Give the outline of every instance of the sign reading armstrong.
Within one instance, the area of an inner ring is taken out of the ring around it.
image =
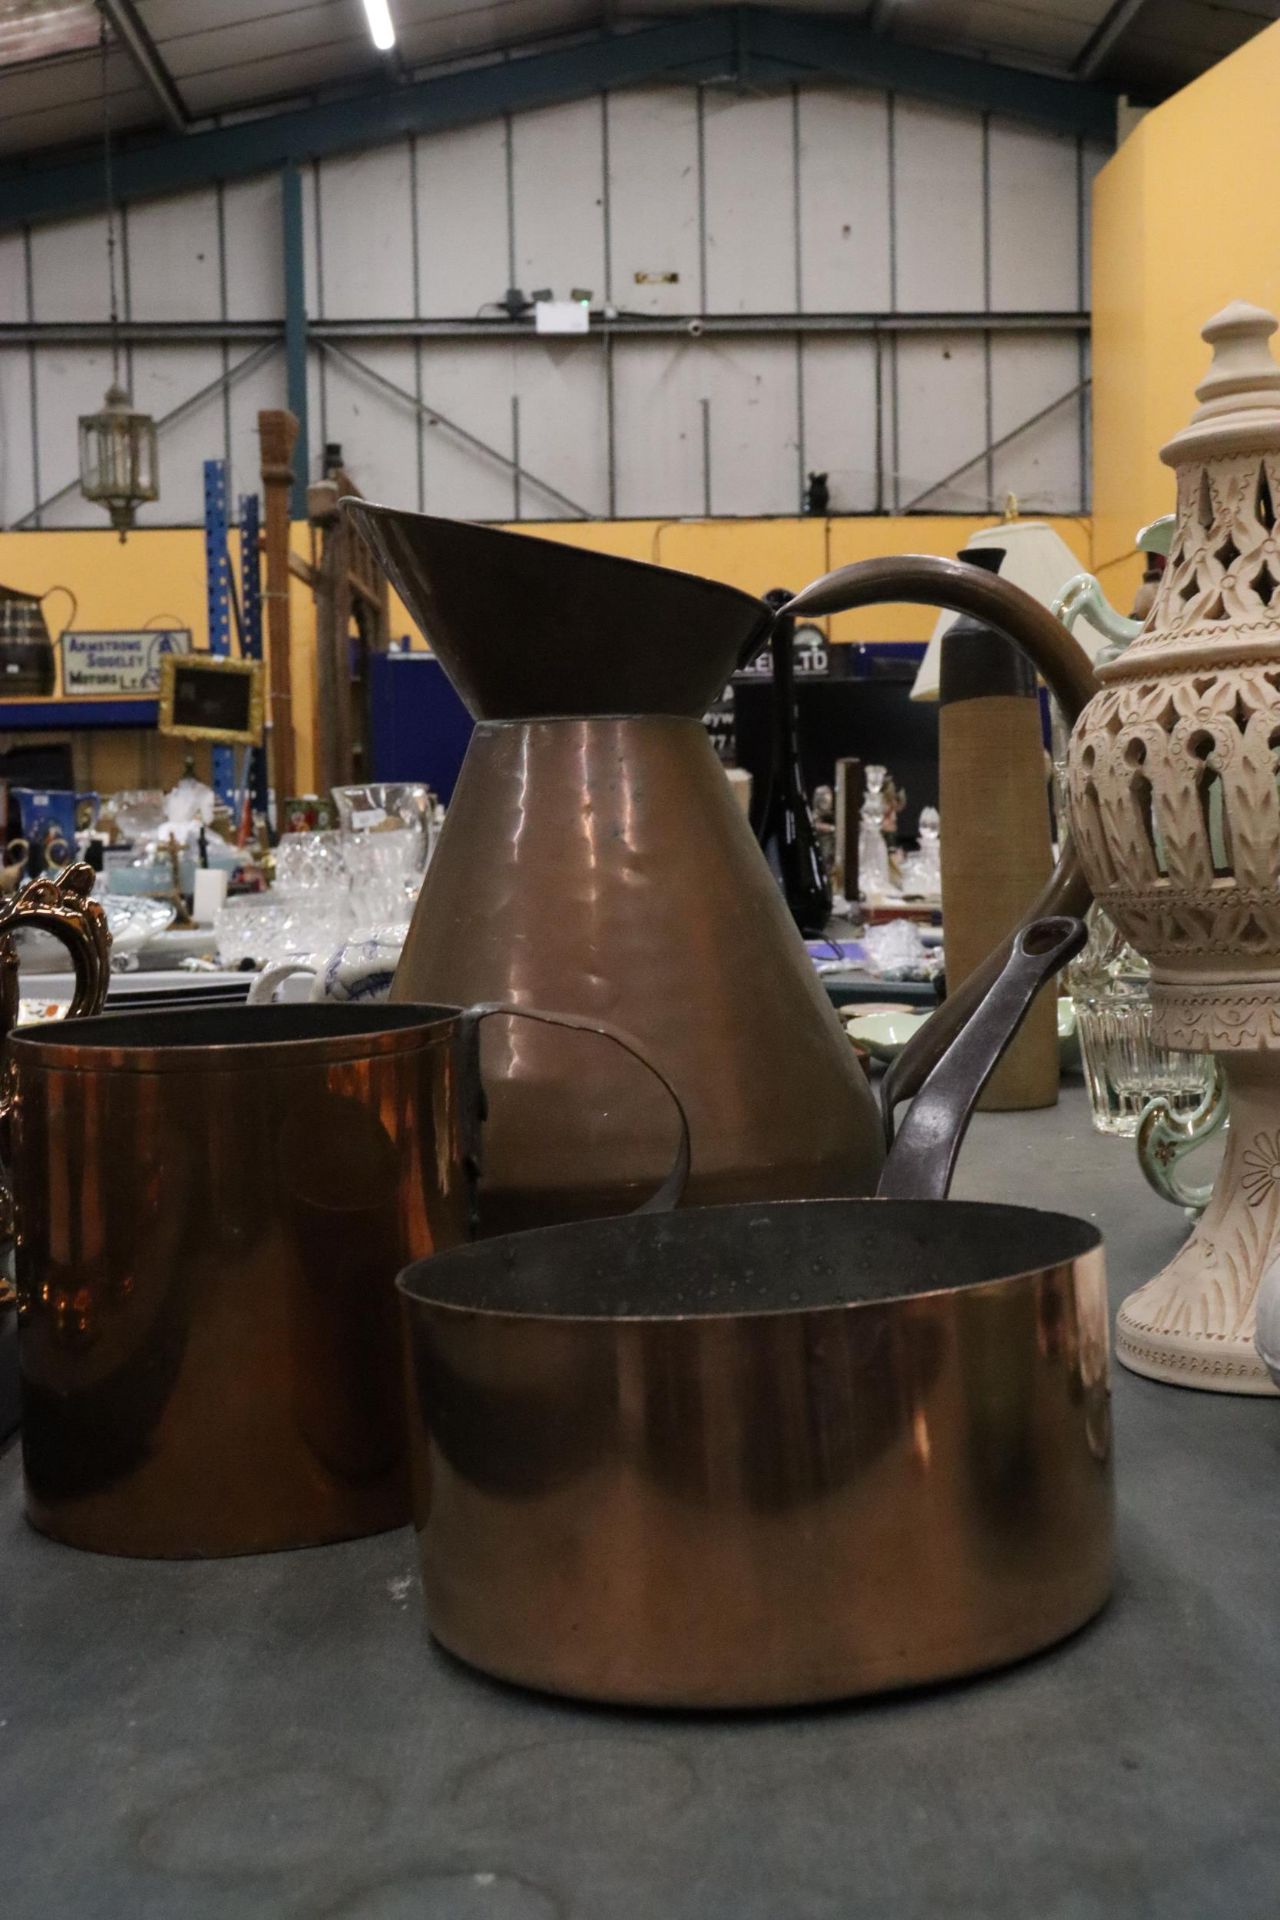
[[[192,653],[192,630],[176,628],[129,631],[65,631],[61,637],[62,669],[62,692],[64,696],[159,693],[161,661],[167,655]]]

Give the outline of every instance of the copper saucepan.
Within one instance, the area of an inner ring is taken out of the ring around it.
[[[492,1239],[421,1262],[402,1275],[411,1346],[415,1505],[429,1626],[442,1645],[480,1669],[533,1687],[606,1701],[704,1708],[803,1703],[941,1679],[1025,1656],[1072,1631],[1104,1604],[1111,1581],[1112,1506],[1107,1314],[1100,1234],[1084,1221],[1019,1207],[942,1201],[971,1107],[1039,986],[1084,940],[1080,922],[1057,918],[1026,929],[968,1026],[917,1096],[888,1160],[878,1197],[732,1205],[573,1223]]]

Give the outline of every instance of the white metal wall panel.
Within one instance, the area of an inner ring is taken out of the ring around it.
[[[1024,510],[1063,513],[1078,511],[1082,497],[1080,403],[1078,398],[1067,402],[993,455],[993,481],[996,504],[1013,491]],[[992,437],[997,440],[1075,387],[1080,377],[1076,342],[1039,334],[994,334],[991,347]]]
[[[105,220],[97,215],[38,226],[30,231],[34,319],[38,321],[102,320],[110,313],[109,285]],[[124,302],[121,254],[117,252],[117,284],[122,313]]]
[[[614,360],[615,426],[617,449],[617,513],[623,517],[668,516],[672,518],[701,515],[704,510],[703,437],[701,399],[709,393],[707,343],[668,337],[648,339],[631,337],[617,341]]]
[[[799,205],[802,307],[805,312],[859,312],[888,310],[891,304],[888,115],[887,99],[882,93],[819,87],[800,93]]]
[[[0,235],[0,323],[21,323],[27,320],[27,303],[25,242],[23,234],[19,232]]]
[[[902,311],[980,311],[984,308],[983,231],[983,140],[980,115],[898,97],[893,110],[893,166],[895,219],[896,307]]]
[[[343,462],[368,497],[403,506],[415,506],[418,498],[417,463],[417,414],[412,406],[386,393],[344,362],[329,359],[326,368],[326,426],[328,439],[341,445]],[[414,348],[406,344],[363,341],[351,345],[352,356],[409,393],[414,393]]]
[[[712,407],[712,513],[798,513],[800,509],[800,461],[796,407],[799,362],[794,340],[723,340],[707,352],[711,370],[706,386]]]
[[[658,314],[696,313],[701,307],[697,93],[689,87],[627,91],[611,96],[608,103],[609,188],[613,300],[621,310]],[[637,276],[676,275],[672,281]]]
[[[35,361],[41,464],[41,487],[45,499],[78,476],[78,420],[81,415],[98,410],[111,377],[111,358],[108,348],[41,347]],[[103,511],[82,498],[77,488],[48,511],[42,524],[53,526],[102,525]]]
[[[602,102],[595,98],[513,117],[511,123],[516,281],[526,292],[549,287],[558,298],[568,298],[573,287],[591,290],[598,304],[605,286]],[[495,287],[491,297],[498,297],[503,289]]]
[[[223,185],[223,216],[228,317],[242,321],[282,317],[284,312],[282,210],[281,175],[272,173]],[[304,236],[307,231],[304,197]],[[303,176],[305,193],[309,169]]]
[[[231,451],[228,493],[233,503],[241,493],[261,493],[261,451],[257,422],[259,410],[277,409],[287,405],[286,370],[283,355],[275,355],[234,384],[231,391]],[[221,436],[211,431],[202,459],[221,449]],[[233,365],[248,357],[248,350],[237,346],[233,351]],[[318,454],[319,448],[314,438],[316,415],[312,412],[313,451]],[[161,459],[165,459],[163,437]]]
[[[804,471],[824,471],[828,474],[832,509],[838,513],[873,513],[881,503],[877,495],[877,350],[875,341],[866,337],[813,335],[802,342],[804,449]],[[886,450],[888,445],[887,410],[881,424]],[[888,358],[885,354],[883,374],[887,376]]]
[[[422,354],[423,400],[438,407],[464,429],[511,457],[513,445],[511,398],[514,384],[513,350],[494,344],[448,341],[425,343]],[[425,425],[423,455],[425,505],[427,512],[466,519],[491,520],[510,519],[515,508],[511,473],[497,461],[464,444],[444,428]]]
[[[797,302],[793,95],[790,91],[745,98],[703,90],[707,312],[795,312]]]
[[[220,315],[218,212],[213,188],[176,197],[132,203],[127,210],[127,233],[130,318],[158,322]]]
[[[511,270],[507,191],[506,133],[504,123],[496,121],[420,140],[417,147],[418,246],[421,314],[436,318],[471,318],[506,291]]]
[[[327,318],[408,318],[414,314],[411,154],[407,140],[393,145],[324,160],[319,173],[323,307],[316,310]]]
[[[931,491],[921,505],[939,511],[983,512],[988,504],[983,454],[987,441],[985,419],[985,371],[983,347],[980,337],[959,334],[946,336],[903,336],[897,344],[897,506],[904,508],[962,462],[974,462],[947,488]]]
[[[711,89],[654,86],[329,161],[303,170],[307,304],[312,317],[411,318],[471,319],[515,282],[526,289],[583,286],[626,311],[736,313],[983,310],[988,286],[995,311],[1078,306],[1096,148],[993,119],[984,138],[981,115],[819,83],[745,98]],[[615,340],[612,427],[604,341],[402,341],[352,347],[425,400],[510,457],[518,430],[522,463],[595,513],[617,514],[671,516],[704,512],[734,513],[795,512],[807,469],[828,471],[836,511],[876,509],[875,342],[861,335],[761,333],[728,338]],[[903,337],[882,347],[883,505],[903,504],[968,456],[969,471],[928,505],[973,510],[987,503],[986,444],[1078,379],[1082,344],[1069,335],[992,336],[989,357],[978,335]],[[274,173],[223,187],[213,190],[131,206],[127,223],[130,311],[139,320],[215,321],[224,303],[230,319],[278,319],[283,312],[280,176]],[[316,346],[309,362],[313,471],[325,439],[337,440],[369,493],[471,518],[510,518],[518,496],[509,469],[323,358]],[[233,493],[258,486],[257,409],[284,402],[286,369],[280,353],[253,378],[161,436],[163,500],[145,517],[165,524],[200,518],[200,462],[231,444]],[[97,217],[35,228],[30,241],[35,321],[105,320],[108,304],[104,221]],[[99,404],[110,366],[105,350],[45,347],[36,354],[42,491],[46,497],[75,474],[77,414]],[[1080,413],[1071,405],[992,459],[992,489],[1071,510],[1080,504]],[[7,521],[33,506],[26,349],[9,348],[3,363],[0,496]],[[216,375],[227,357],[219,345],[134,349],[135,398],[161,414]],[[26,320],[26,271],[21,238],[0,240],[0,319]],[[525,481],[518,507],[529,518],[569,511]],[[101,523],[74,495],[47,516],[55,525]],[[703,400],[709,424],[709,476],[704,473]]]
[[[512,355],[518,401],[521,465],[597,518],[609,514],[607,388],[604,343],[578,340],[546,341],[521,348]],[[527,478],[520,482],[520,515],[529,519],[573,517],[570,509]]]
[[[711,505],[713,514],[737,515],[794,513],[800,509],[800,486],[797,435],[798,360],[793,339],[760,339],[749,340],[725,339],[704,347],[705,367],[704,389],[710,401]]]
[[[1076,138],[1014,122],[993,119],[989,124],[990,255],[990,307],[996,311],[1069,310],[1077,306],[1079,279],[1079,229],[1078,150]]]
[[[195,409],[165,429],[158,440],[160,499],[139,509],[138,525],[165,525],[199,523],[203,517],[203,461],[223,452],[223,412],[220,392],[216,390]],[[217,379],[223,365],[220,348],[193,344],[135,347],[132,365],[132,395],[135,405],[159,419]]]
[[[0,346],[0,526],[8,527],[24,516],[34,505],[34,468],[32,456],[29,359],[26,347]]]

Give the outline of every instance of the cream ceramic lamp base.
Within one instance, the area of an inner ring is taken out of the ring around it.
[[[1231,1121],[1224,1157],[1210,1202],[1186,1245],[1166,1268],[1123,1302],[1116,1323],[1116,1356],[1129,1370],[1169,1383],[1218,1392],[1269,1394],[1278,1392],[1254,1346],[1256,1297],[1262,1276],[1280,1256],[1280,1052],[1218,1054],[1229,1088]]]

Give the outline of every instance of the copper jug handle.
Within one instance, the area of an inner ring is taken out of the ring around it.
[[[938,607],[979,619],[1018,647],[1042,675],[1072,727],[1099,687],[1086,651],[1049,611],[1022,590],[984,569],[937,556],[910,555],[873,559],[836,570],[805,587],[783,609],[789,617],[815,617],[893,602]],[[1068,835],[1053,874],[1016,929],[951,993],[892,1064],[881,1086],[887,1138],[892,1139],[892,1113],[898,1103],[915,1094],[1003,969],[1020,934],[1037,920],[1061,916],[1084,918],[1092,897],[1076,852]]]
[[[39,603],[42,609],[44,601],[56,593],[65,594],[70,603],[70,610],[59,633],[65,632],[75,619],[78,611],[78,601],[73,591],[68,587],[59,584],[55,584],[47,589],[39,598]]]
[[[493,1002],[475,1004],[462,1012],[457,1031],[459,1092],[458,1105],[463,1167],[469,1191],[468,1236],[475,1238],[480,1228],[479,1184],[482,1168],[482,1137],[487,1105],[480,1060],[480,1029],[485,1020],[497,1016],[523,1019],[605,1038],[635,1059],[662,1086],[674,1106],[679,1122],[679,1138],[673,1163],[656,1191],[631,1211],[640,1214],[671,1211],[682,1202],[691,1165],[691,1137],[687,1110],[674,1086],[637,1039],[603,1020]]]

